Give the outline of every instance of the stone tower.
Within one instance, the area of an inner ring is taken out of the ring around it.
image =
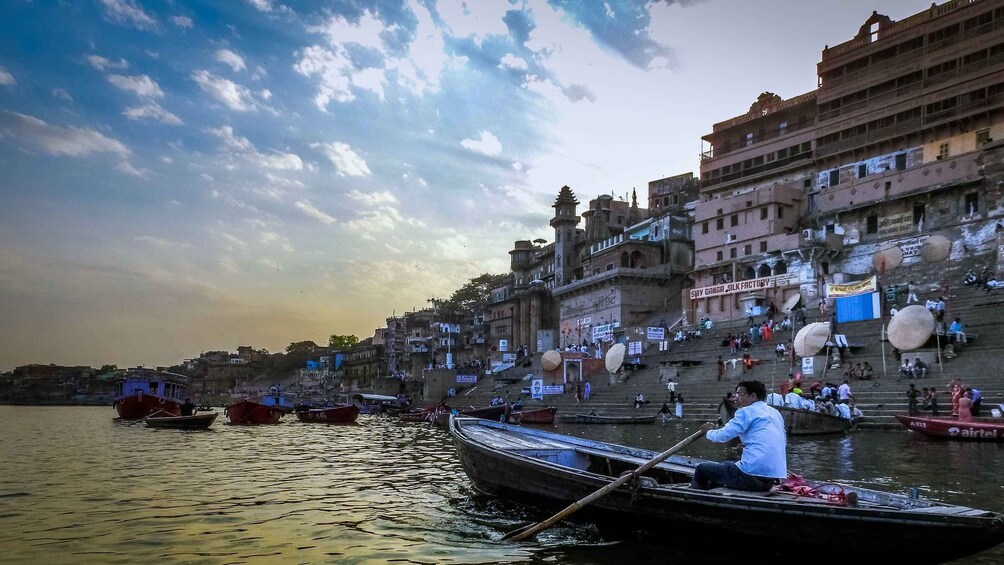
[[[556,210],[554,216],[549,223],[555,230],[554,259],[555,288],[572,282],[575,263],[576,226],[580,222],[575,208],[579,203],[568,185],[562,187],[552,207]]]

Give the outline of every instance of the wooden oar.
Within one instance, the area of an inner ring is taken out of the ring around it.
[[[531,536],[547,528],[593,501],[606,495],[631,480],[639,476],[704,435],[706,431],[702,428],[696,432],[642,465],[630,473],[625,474],[593,493],[573,503],[558,513],[544,521],[521,528],[506,535],[501,539],[509,541],[519,541]]]

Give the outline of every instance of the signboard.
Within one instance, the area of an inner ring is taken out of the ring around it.
[[[515,362],[517,357],[518,356],[514,353],[503,353],[502,358],[503,362]]]
[[[640,355],[642,352],[642,344],[639,340],[638,342],[629,342],[628,344],[627,353],[630,355]]]
[[[826,289],[825,293],[827,297],[839,297],[854,296],[877,291],[877,277],[873,275],[867,279],[846,284],[826,284]]]
[[[921,249],[924,244],[930,237],[929,235],[925,235],[914,238],[906,239],[897,243],[900,248],[904,259],[916,257],[920,256]]]
[[[652,341],[656,341],[665,339],[665,328],[661,327],[646,327],[646,333],[647,339]]]
[[[477,384],[477,375],[457,374],[456,377],[456,382],[459,384]]]
[[[597,342],[612,340],[613,332],[613,326],[610,324],[605,324],[592,327],[592,341]]]
[[[499,342],[498,349],[503,352],[508,351],[508,340],[506,339],[500,339]]]
[[[543,400],[543,379],[533,379],[531,385],[531,398],[534,400]]]
[[[772,276],[739,281],[692,289],[690,291],[690,299],[692,300],[741,292],[760,290],[770,288],[787,286],[797,284],[798,280],[798,274],[794,272]]]
[[[801,361],[802,361],[802,375],[810,375],[814,374],[814,357],[803,357]]]
[[[564,385],[547,385],[543,387],[543,394],[547,395],[550,394],[564,394]]]
[[[896,235],[908,232],[914,229],[913,216],[912,212],[886,216],[878,221],[878,236],[883,236]]]

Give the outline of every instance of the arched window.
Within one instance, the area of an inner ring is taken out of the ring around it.
[[[623,267],[629,267],[630,265],[630,258],[629,256],[626,252],[621,254],[620,259],[620,266]]]
[[[769,266],[765,263],[760,266],[758,271],[758,275],[760,278],[767,277],[771,276],[771,271]]]
[[[787,273],[787,266],[785,261],[780,261],[775,264],[775,274],[783,274]]]
[[[756,278],[756,272],[752,266],[748,266],[743,269],[742,276],[742,280],[748,280]]]

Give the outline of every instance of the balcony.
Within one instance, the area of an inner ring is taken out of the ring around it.
[[[717,154],[714,148],[701,153],[700,158],[702,163],[710,160],[743,150],[764,142],[779,138],[813,127],[815,123],[810,122],[800,125],[788,126],[782,129],[777,129],[758,137],[754,137],[753,141],[748,143],[744,140],[735,144],[727,143],[722,146],[718,149]]]

